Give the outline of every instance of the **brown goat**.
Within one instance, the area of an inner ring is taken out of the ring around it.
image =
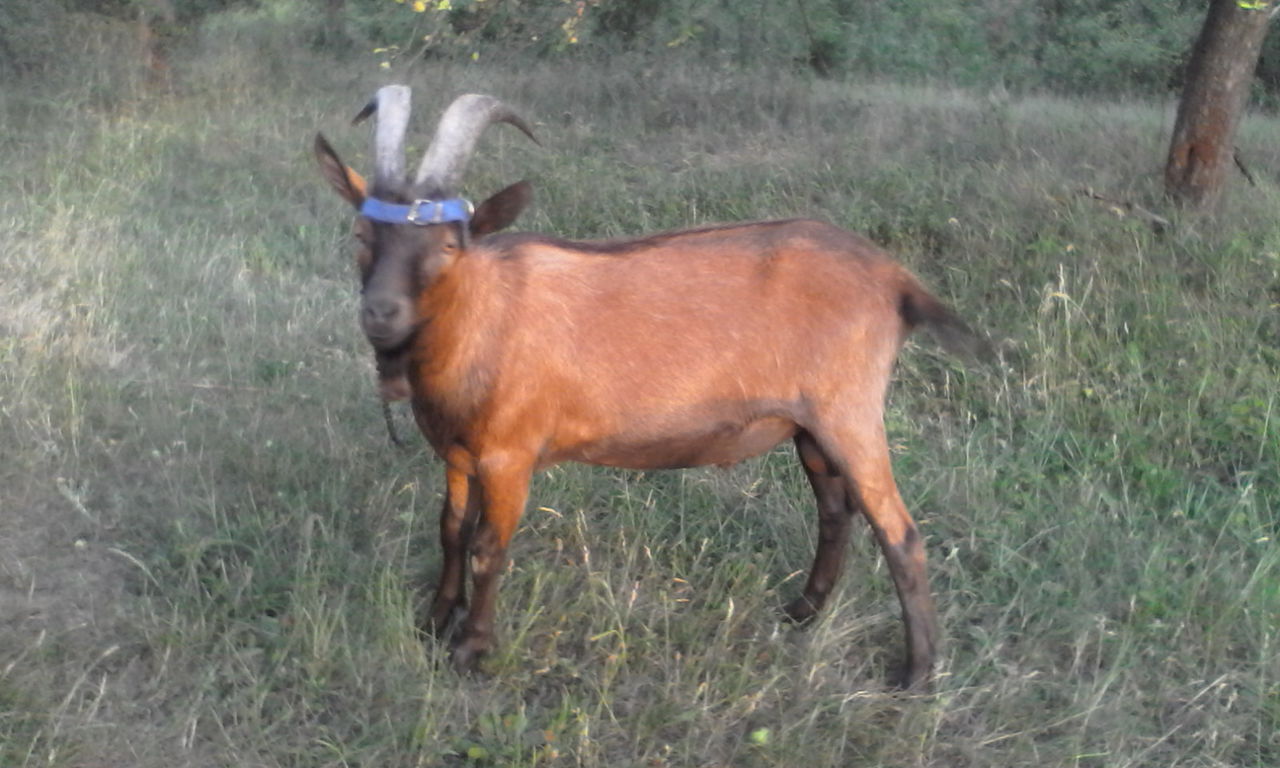
[[[926,682],[934,660],[937,632],[922,539],[895,486],[883,424],[883,406],[896,354],[910,329],[929,325],[943,344],[962,353],[979,352],[985,344],[910,274],[868,240],[822,222],[794,220],[714,226],[612,242],[580,242],[533,234],[491,234],[513,220],[530,196],[524,182],[502,190],[467,218],[441,223],[410,222],[368,206],[369,197],[431,212],[454,194],[462,163],[485,125],[500,120],[528,130],[514,113],[490,97],[464,96],[447,111],[416,183],[406,183],[394,148],[376,147],[381,162],[371,193],[319,135],[316,142],[317,161],[335,191],[365,214],[356,221],[364,289],[361,323],[379,355],[385,396],[409,393],[417,424],[445,465],[447,492],[440,523],[444,563],[428,622],[440,634],[457,622],[452,660],[463,669],[492,648],[496,591],[509,542],[521,516],[533,471],[565,461],[642,469],[734,464],[791,438],[817,498],[819,543],[807,586],[785,612],[794,621],[808,620],[824,605],[838,577],[855,511],[866,516],[885,555],[901,602],[908,646],[903,685]],[[389,87],[378,94],[379,130],[403,137],[401,108]],[[473,581],[471,608],[467,613],[464,580],[468,552]],[[430,165],[460,145],[448,169]]]

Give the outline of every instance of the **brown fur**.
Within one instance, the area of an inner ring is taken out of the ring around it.
[[[474,588],[471,607],[455,638],[454,661],[465,668],[491,647],[497,585],[508,543],[523,511],[531,472],[565,461],[645,469],[734,464],[792,438],[818,500],[820,542],[807,586],[786,612],[802,622],[819,610],[837,581],[854,512],[866,516],[886,556],[903,608],[908,657],[903,680],[908,686],[927,680],[935,654],[936,622],[925,571],[923,543],[894,483],[881,419],[895,355],[907,333],[919,323],[934,328],[942,342],[963,352],[981,351],[982,342],[905,269],[861,236],[812,220],[793,220],[718,226],[609,242],[575,242],[532,234],[488,235],[464,244],[457,226],[398,227],[383,234],[382,246],[403,250],[409,242],[431,274],[411,295],[415,330],[403,361],[417,425],[446,465],[448,492],[440,524],[445,560],[429,623],[443,632],[465,613],[465,554],[469,552]],[[334,172],[341,162],[320,157],[330,182],[349,201],[357,185]],[[380,254],[371,253],[370,269],[378,270]]]

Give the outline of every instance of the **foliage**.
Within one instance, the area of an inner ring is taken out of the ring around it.
[[[47,60],[57,49],[60,42],[59,28],[66,15],[62,6],[55,4],[43,5],[32,1],[0,4],[0,73],[9,76],[38,72],[48,64]]]
[[[1142,93],[1158,93],[1178,83],[1182,66],[1203,18],[1204,3],[1186,1],[1171,3],[1166,0],[1140,0],[1117,3],[1110,0],[1063,0],[1048,5],[1041,19],[1034,58],[1045,69],[1042,75],[1048,82],[1061,83],[1074,82],[1081,92],[1130,90]]]
[[[873,76],[970,86],[998,86],[1077,94],[1093,93],[1163,95],[1180,87],[1182,67],[1205,10],[1202,0],[937,0],[927,3],[887,3],[864,0],[540,0],[254,0],[196,0],[174,3],[178,35],[190,45],[202,29],[221,28],[237,18],[241,33],[288,41],[399,68],[423,57],[506,59],[532,56],[604,59],[625,52],[664,56],[675,50],[707,60],[745,66],[804,67],[824,76],[855,77]],[[117,0],[109,5],[80,0],[14,0],[0,7],[0,67],[31,72],[43,65],[42,58],[64,49],[63,39],[84,33],[65,23],[67,14],[129,20],[151,7],[145,0]],[[1271,35],[1259,64],[1258,97],[1270,105],[1280,93],[1280,36]]]

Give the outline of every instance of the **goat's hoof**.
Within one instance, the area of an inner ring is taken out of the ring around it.
[[[420,628],[423,634],[438,639],[448,639],[460,627],[467,615],[466,605],[456,604],[445,609],[433,610],[428,619]]]
[[[451,658],[452,663],[456,670],[461,673],[473,672],[477,669],[479,660],[491,650],[492,643],[488,638],[473,636],[464,639],[457,643],[452,651]]]
[[[798,625],[805,625],[811,622],[817,614],[819,609],[814,603],[804,596],[800,596],[787,605],[783,611],[785,618],[792,623]]]
[[[896,688],[907,692],[926,694],[932,692],[932,670],[928,667],[918,668],[910,664],[905,664],[891,677],[891,682]]]

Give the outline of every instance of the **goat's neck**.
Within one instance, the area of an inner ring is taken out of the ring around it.
[[[492,366],[495,345],[504,316],[502,274],[494,262],[463,257],[428,286],[419,297],[417,309],[422,324],[415,342],[412,360],[415,396],[433,401],[450,409],[463,408],[484,396]]]

